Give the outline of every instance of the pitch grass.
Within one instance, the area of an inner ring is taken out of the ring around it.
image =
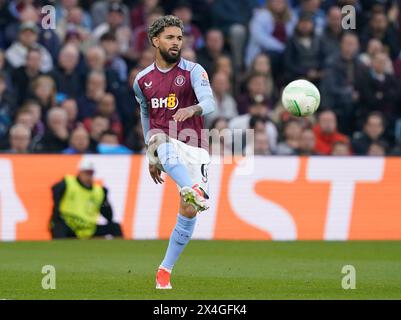
[[[167,246],[167,241],[157,241],[91,240],[87,241],[67,240],[65,241],[0,243],[0,299],[401,299],[401,242],[332,242],[208,241],[191,241],[174,270],[172,279],[173,291],[155,291],[154,286],[155,272]],[[356,270],[356,290],[343,290],[341,286],[342,275],[341,270],[344,265],[353,265]],[[44,276],[41,272],[43,265],[53,265],[56,269],[56,290],[42,290],[41,283]]]

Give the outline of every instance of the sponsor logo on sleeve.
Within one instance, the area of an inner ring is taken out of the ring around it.
[[[200,84],[202,85],[200,86],[210,86],[209,78],[207,73],[206,71],[202,73],[202,79]]]

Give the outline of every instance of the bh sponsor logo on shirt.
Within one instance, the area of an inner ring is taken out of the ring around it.
[[[169,97],[159,98],[151,98],[151,104],[152,108],[166,108],[172,110],[176,109],[177,108],[179,103],[178,99],[174,93],[171,93],[167,96]]]

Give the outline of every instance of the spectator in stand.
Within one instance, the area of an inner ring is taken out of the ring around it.
[[[51,73],[51,75],[55,80],[57,86],[58,92],[68,96],[76,99],[82,95],[84,89],[82,85],[83,80],[81,75],[77,68],[79,61],[79,51],[76,47],[71,44],[64,46],[60,51],[58,59],[58,65]]]
[[[254,130],[254,132],[258,132],[261,131],[261,132],[265,132],[266,125],[267,119],[263,117],[257,116],[252,116],[250,119],[249,124],[249,128]]]
[[[62,43],[63,46],[68,45],[72,45],[78,49],[79,53],[79,58],[78,69],[83,73],[86,66],[85,63],[85,59],[84,52],[86,52],[92,45],[91,41],[83,42],[82,36],[79,33],[74,27],[69,27],[66,34],[63,44]]]
[[[89,131],[90,139],[90,150],[93,152],[97,152],[97,146],[100,140],[102,133],[108,130],[110,130],[110,124],[109,119],[103,116],[99,115],[95,115],[91,118]]]
[[[297,155],[302,156],[308,156],[317,155],[319,154],[315,152],[316,139],[314,133],[312,129],[307,128],[302,131],[302,132],[300,136],[298,149],[296,151]]]
[[[53,66],[55,61],[57,61],[57,57],[60,49],[61,44],[57,34],[54,30],[50,28],[46,29],[42,28],[41,25],[41,20],[43,15],[41,11],[42,7],[37,8],[37,13],[38,11],[36,23],[41,27],[40,30],[39,37],[38,41],[40,45],[47,49],[52,58]]]
[[[16,105],[14,95],[7,89],[5,73],[0,71],[0,145],[4,145],[4,139],[12,122],[12,118],[14,117],[16,110]]]
[[[103,35],[100,39],[100,45],[104,50],[106,54],[106,64],[110,69],[115,71],[118,75],[121,82],[127,82],[127,65],[124,59],[119,55],[118,48],[118,44],[115,36],[112,32],[108,32]]]
[[[225,53],[223,49],[224,49],[224,37],[222,32],[218,29],[209,29],[206,34],[205,43],[205,47],[197,51],[197,60],[199,64],[201,64],[209,75],[213,75],[213,70],[215,70],[217,60],[221,55]]]
[[[13,125],[21,125],[28,129],[29,129],[30,135],[30,142],[33,141],[33,134],[32,130],[35,126],[34,119],[34,115],[26,108],[22,108],[17,111]],[[10,131],[6,133],[6,134],[3,138],[2,145],[3,143],[3,149],[8,149],[10,145]]]
[[[107,16],[109,8],[110,3],[117,3],[122,6],[123,13],[124,17],[124,25],[129,25],[130,23],[130,17],[129,8],[124,4],[122,0],[110,0],[106,1],[96,1],[91,7],[90,11],[92,22],[92,27],[95,28],[107,20]]]
[[[381,53],[385,52],[384,49],[383,45],[380,40],[373,38],[368,41],[366,51],[361,53],[359,56],[360,61],[368,68],[372,67],[372,64],[373,58],[377,53]],[[387,64],[385,68],[385,72],[388,74],[394,74],[394,70],[393,65],[391,59],[388,59],[388,60]]]
[[[310,13],[313,20],[314,27],[316,35],[320,36],[323,32],[324,28],[326,24],[326,16],[324,11],[320,8],[321,4],[321,0],[300,0],[300,4],[296,11],[299,19],[304,12]]]
[[[127,137],[125,140],[125,145],[135,153],[138,154],[145,154],[146,152],[146,147],[144,142],[142,126],[140,121],[136,121],[133,126],[130,130],[127,135]]]
[[[277,145],[278,133],[277,129],[274,123],[270,120],[268,115],[269,110],[266,104],[260,103],[253,103],[249,109],[249,113],[241,115],[235,117],[229,121],[229,127],[232,129],[239,129],[243,130],[239,133],[242,135],[243,131],[250,128],[250,121],[253,116],[257,116],[262,118],[266,120],[266,134],[269,139],[269,146],[272,151],[274,151]],[[234,141],[238,141],[238,137],[236,136]],[[239,149],[235,146],[235,151]]]
[[[380,40],[383,44],[385,49],[392,59],[398,58],[400,51],[400,41],[397,32],[389,22],[387,17],[384,11],[377,11],[372,13],[371,18],[370,16],[369,24],[361,34],[361,39],[362,47],[366,48],[369,40],[373,38]]]
[[[228,126],[228,120],[222,117],[217,117],[219,118],[215,118],[211,125],[210,137],[209,138],[209,153],[214,156],[218,155],[222,157],[227,156],[231,156],[233,151],[232,150],[233,136],[232,132]]]
[[[266,92],[272,92],[273,96],[274,91],[275,91],[273,75],[272,74],[271,63],[270,59],[268,55],[264,53],[261,53],[256,56],[251,65],[246,75],[242,81],[241,87],[241,91],[247,90],[246,89],[246,81],[251,74],[261,74],[265,76],[267,81],[266,82]]]
[[[31,86],[32,98],[36,100],[41,105],[42,111],[42,119],[45,119],[47,113],[52,107],[56,106],[56,85],[54,79],[47,75],[40,75],[32,82]]]
[[[10,72],[9,73],[8,67],[6,64],[6,59],[4,49],[3,51],[0,47],[0,73],[5,80],[6,86],[9,90],[13,89]],[[1,43],[1,39],[0,41]]]
[[[141,70],[142,69],[138,66],[137,66],[133,68],[132,68],[129,73],[128,80],[128,85],[131,89],[132,88],[136,77]]]
[[[38,42],[39,27],[33,22],[27,22],[20,25],[18,40],[13,43],[6,51],[6,58],[9,64],[15,69],[25,65],[26,63],[26,57],[29,49],[35,47],[40,51],[41,60],[40,63],[40,71],[45,73],[50,71],[53,67],[53,63],[52,58],[50,54],[45,47],[41,46]]]
[[[227,119],[226,119],[223,117],[219,117],[214,120],[211,126],[211,130],[214,129],[215,129],[219,132],[221,132],[226,129],[230,130],[229,128]]]
[[[113,92],[117,92],[120,88],[121,84],[119,74],[109,66],[106,65],[106,52],[102,47],[98,46],[93,46],[88,49],[86,53],[86,57],[85,57],[87,68],[87,74],[90,74],[91,71],[95,71],[100,72],[105,74],[106,79],[106,85],[107,91]]]
[[[145,26],[147,18],[154,9],[158,7],[159,3],[159,0],[141,0],[138,4],[133,7],[130,13],[131,19],[131,26],[133,30],[141,26]]]
[[[71,131],[75,128],[77,119],[78,112],[78,108],[77,103],[75,99],[66,99],[61,103],[60,107],[64,109],[66,111],[67,115],[68,124],[67,125],[68,130]]]
[[[401,156],[401,141],[398,141],[398,142],[394,147],[389,154],[389,155],[394,156]]]
[[[258,133],[263,133],[268,136],[269,143],[269,149],[271,154],[275,154],[275,150],[277,150],[277,139],[275,139],[273,143],[275,144],[274,149],[270,147],[270,141],[272,141],[272,140],[268,135],[268,132],[266,131],[266,127],[268,124],[268,119],[264,117],[256,116],[251,116],[249,124],[249,128],[252,129],[255,135]]]
[[[97,150],[99,154],[132,154],[132,151],[119,143],[117,134],[115,132],[111,130],[107,130],[102,133],[99,142],[97,146]]]
[[[255,1],[248,0],[244,1],[218,0],[220,1],[213,1],[211,9],[214,23],[214,26],[218,26],[223,32],[229,43],[233,61],[233,66],[236,72],[240,71],[243,65],[243,53],[247,38],[247,25],[252,15],[252,12],[256,5]]]
[[[141,70],[153,63],[154,59],[155,52],[153,47],[149,47],[149,48],[142,52],[138,61],[137,66]]]
[[[34,116],[31,111],[27,108],[23,107],[24,108],[19,109],[16,114],[15,117],[14,124],[21,124],[23,125],[31,131],[31,135],[34,127],[35,127]]]
[[[47,128],[43,136],[36,140],[33,147],[34,152],[39,153],[60,153],[68,147],[68,142],[69,134],[67,126],[68,124],[67,112],[63,109],[58,107],[52,107],[47,114]]]
[[[213,74],[216,72],[222,72],[226,73],[230,80],[233,80],[234,74],[234,70],[232,64],[232,59],[227,55],[223,54],[219,56],[216,61],[215,67],[212,74]]]
[[[160,17],[164,15],[164,11],[158,7],[152,10],[147,16],[145,24],[138,27],[134,29],[131,42],[130,53],[132,59],[138,59],[141,55],[143,51],[147,49],[152,47],[149,40],[148,35],[148,29],[152,24],[156,20]]]
[[[394,6],[397,6],[397,1],[389,0],[380,0],[378,1],[360,1],[359,5],[364,12],[366,16],[370,17],[371,13],[379,11],[380,12],[386,12],[386,14],[390,19],[390,15],[392,17],[391,21],[395,21],[397,18],[395,14],[399,12],[391,12],[395,9]]]
[[[357,35],[346,31],[341,38],[341,48],[340,53],[331,55],[326,61],[324,72],[324,76],[321,82],[321,87],[322,103],[327,107],[335,111],[339,120],[339,130],[347,134],[353,132],[355,126],[354,111],[359,101],[360,96],[359,89],[359,84],[361,77],[365,75],[365,70],[362,64],[357,57],[359,46]]]
[[[287,74],[287,78],[288,82],[301,78],[306,79],[318,85],[323,75],[322,70],[324,57],[322,44],[319,36],[316,35],[313,20],[313,15],[308,12],[301,12],[293,35],[287,42],[284,54],[284,61]]]
[[[356,29],[357,30],[361,31],[366,23],[366,21],[362,7],[362,1],[358,0],[337,0],[336,3],[340,8],[344,7],[345,5],[349,5],[354,6],[357,17],[360,17],[360,19],[356,19],[355,23]],[[322,7],[327,7],[327,5],[330,5],[330,1],[328,2],[323,0]],[[386,1],[388,0],[383,0]]]
[[[360,103],[357,114],[359,119],[365,118],[369,112],[377,110],[383,113],[389,130],[393,131],[394,129],[395,118],[399,112],[400,94],[400,85],[394,76],[386,73],[386,67],[390,60],[387,54],[383,52],[378,52],[373,58],[372,65],[369,69],[369,72],[360,81]]]
[[[253,134],[253,138],[256,139],[256,135],[261,133],[265,137],[267,137],[268,141],[268,150],[269,148],[268,154],[275,154],[270,146],[270,140],[268,135],[266,131],[266,126],[268,121],[266,118],[258,116],[252,116],[250,119],[249,124],[249,128],[253,130]],[[245,145],[249,144],[249,140],[246,140],[252,137],[252,135],[247,136],[246,132],[244,135]],[[252,150],[247,147],[246,146],[245,153],[245,157],[248,153],[246,152],[252,152]],[[264,155],[265,155],[264,151],[257,154]],[[236,146],[237,142],[238,141],[234,141],[234,147]],[[234,150],[235,153],[238,154],[235,149]],[[274,141],[275,144],[278,141]],[[262,141],[264,140],[259,140]],[[277,149],[276,147],[275,150]]]
[[[266,89],[268,80],[264,74],[254,73],[249,76],[247,80],[247,91],[239,96],[237,99],[238,106],[237,104],[238,114],[244,114],[248,112],[249,106],[255,103],[265,104],[270,106],[271,100],[272,92],[267,92]]]
[[[205,116],[205,127],[210,127],[214,119],[218,118],[223,117],[229,120],[238,115],[237,106],[236,102],[230,93],[230,86],[229,79],[226,73],[221,72],[215,73],[212,79],[211,85],[214,95],[216,103],[216,107],[215,111]]]
[[[11,127],[9,137],[9,138],[10,149],[4,152],[8,153],[15,153],[13,154],[29,153],[29,148],[31,140],[31,134],[30,129],[25,126],[21,124],[16,124]]]
[[[133,90],[130,90],[129,93],[130,100],[130,104],[125,106],[128,108],[122,113],[118,113],[120,114],[120,118],[123,124],[124,130],[125,138],[127,138],[126,134],[136,123],[139,120],[140,116],[140,110],[139,105],[134,97],[134,95]],[[134,67],[136,68],[131,69],[129,76],[128,85],[129,88],[133,88],[133,84],[136,76],[140,71],[139,67]]]
[[[111,32],[115,34],[118,44],[119,52],[123,57],[128,53],[130,45],[131,37],[131,32],[130,28],[126,25],[124,25],[124,7],[120,3],[116,2],[111,2],[109,5],[109,9],[107,17],[107,21],[101,24],[93,30],[92,37],[97,41],[99,41],[102,35],[108,32]]]
[[[273,153],[272,152],[269,146],[269,140],[267,135],[266,132],[257,131],[256,133],[255,131],[254,139],[250,144],[246,146],[245,154],[252,154],[252,150],[254,155],[261,156],[271,155]]]
[[[91,117],[95,112],[99,103],[106,93],[106,79],[104,73],[97,71],[93,71],[88,75],[86,87],[86,91],[85,95],[78,99],[77,104],[78,102],[78,120],[82,120],[88,117]]]
[[[106,60],[106,54],[105,50],[101,47],[96,45],[89,48],[88,49],[85,55],[85,61],[88,69],[92,71],[104,71],[104,68]]]
[[[112,94],[106,93],[100,100],[95,113],[102,116],[107,118],[109,120],[110,128],[118,137],[119,141],[122,141],[123,137],[123,128],[120,120],[118,115],[116,111],[116,105],[114,96]],[[85,127],[88,128],[90,127],[91,118],[85,118],[84,123]]]
[[[375,141],[377,142],[372,142],[369,146],[368,152],[367,155],[370,156],[379,156],[381,157],[386,156],[388,147],[386,143],[382,141]]]
[[[342,15],[340,7],[333,6],[328,9],[326,17],[327,21],[326,26],[321,37],[322,46],[323,52],[323,56],[327,57],[332,54],[339,52],[341,36],[343,32],[342,23]]]
[[[60,0],[62,1],[58,1],[58,3],[56,7],[56,21],[61,21],[66,19],[70,11],[75,8],[78,7],[78,0]],[[85,11],[83,11],[82,14],[82,21],[80,21],[83,27],[84,27],[89,30],[91,30],[92,26],[91,16]]]
[[[41,53],[39,47],[33,47],[28,50],[26,58],[26,64],[19,67],[13,70],[12,75],[12,81],[15,95],[17,99],[17,104],[21,104],[29,95],[29,89],[32,83],[38,76],[43,74],[40,70],[41,57]]]
[[[42,15],[41,10],[42,7],[38,6],[38,1],[32,4],[33,1],[17,1],[20,2],[26,2],[20,6],[19,15],[13,22],[9,23],[5,29],[6,36],[10,42],[14,41],[18,36],[20,26],[26,23],[33,24],[37,26],[37,42],[47,50],[53,60],[56,58],[60,43],[60,42],[55,31],[50,28],[49,29],[45,29],[41,27],[41,19]]]
[[[42,110],[40,105],[37,101],[33,100],[26,100],[22,106],[20,110],[20,111],[24,110],[28,111],[31,115],[32,121],[31,123],[32,125],[28,127],[31,131],[31,135],[33,140],[36,136],[40,136],[44,134],[45,130],[45,126],[42,120]]]
[[[350,148],[348,143],[343,141],[337,141],[333,144],[332,149],[330,155],[335,156],[349,156],[351,155]]]
[[[336,116],[334,112],[330,110],[326,110],[321,112],[318,116],[318,122],[313,129],[316,139],[315,153],[316,152],[323,155],[327,155],[331,154],[334,144],[339,141],[348,144],[348,138],[344,135],[337,131],[337,121]]]
[[[352,146],[353,150],[356,155],[367,155],[370,145],[374,142],[384,141],[385,121],[382,113],[375,111],[377,112],[371,112],[366,119],[363,129],[363,132],[358,135],[354,138],[352,142]]]
[[[85,20],[85,13],[83,9],[77,6],[67,9],[66,16],[61,19],[57,20],[57,24],[56,31],[59,38],[61,42],[64,42],[67,34],[71,30],[75,30],[78,34],[81,40],[86,43],[86,47],[91,41],[91,28],[86,25]]]
[[[197,58],[196,53],[193,49],[186,47],[188,48],[183,48],[181,51],[181,57],[185,59],[196,63],[197,62]]]
[[[69,147],[63,151],[64,154],[82,154],[89,153],[89,146],[90,142],[89,135],[85,128],[84,129],[81,125],[72,131],[70,138],[69,145]]]
[[[221,72],[225,73],[228,77],[230,85],[230,93],[234,94],[239,91],[238,90],[236,83],[237,83],[236,79],[237,77],[234,71],[232,64],[232,60],[228,55],[222,54],[224,55],[219,56],[216,61],[215,67],[212,74],[210,75],[211,79],[213,77],[215,73]]]
[[[249,40],[247,48],[245,62],[248,67],[257,55],[262,52],[268,53],[272,61],[273,71],[275,78],[282,69],[282,55],[285,49],[286,42],[293,32],[297,18],[288,4],[287,0],[268,0],[264,8],[256,9],[249,25]]]
[[[299,121],[295,119],[291,119],[284,123],[283,132],[283,136],[282,141],[278,143],[277,147],[275,150],[275,154],[280,155],[295,155],[300,145],[300,137],[302,133],[302,127]]]
[[[181,19],[184,25],[184,32],[183,32],[185,39],[185,46],[188,46],[195,50],[201,49],[204,45],[204,40],[201,32],[197,26],[192,23],[192,18],[193,12],[190,3],[184,0],[180,0],[173,9],[172,14],[176,16]]]

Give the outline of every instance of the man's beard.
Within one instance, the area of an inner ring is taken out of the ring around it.
[[[160,53],[163,58],[167,63],[171,64],[175,63],[180,59],[181,55],[181,50],[179,50],[176,56],[173,56],[166,50],[167,51],[160,49]]]

